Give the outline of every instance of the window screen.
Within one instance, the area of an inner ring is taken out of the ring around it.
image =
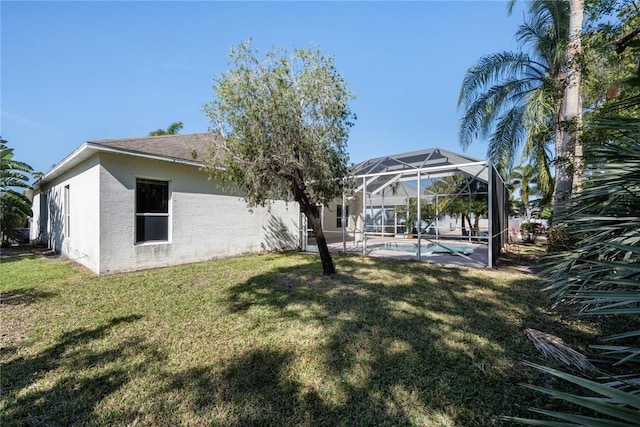
[[[136,182],[136,242],[157,241],[168,241],[169,212],[168,208],[169,202],[169,195],[168,182],[145,179],[138,179]]]

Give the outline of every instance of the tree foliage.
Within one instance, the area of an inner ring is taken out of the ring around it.
[[[537,170],[541,190],[548,192],[553,188],[554,202],[565,199],[574,188],[574,175],[579,181],[580,173],[574,165],[582,156],[582,146],[577,138],[581,114],[575,111],[576,102],[576,90],[579,86],[579,72],[581,63],[578,57],[575,39],[569,44],[570,7],[567,1],[540,0],[529,2],[525,22],[519,28],[515,36],[522,46],[522,51],[486,55],[467,71],[461,87],[458,104],[465,111],[460,123],[459,135],[461,146],[466,147],[476,139],[488,139],[488,158],[502,173],[511,168],[521,147],[524,156]]]
[[[490,54],[483,57],[467,71],[460,89],[458,104],[464,111],[459,130],[459,140],[464,149],[477,139],[488,139],[487,158],[503,172],[513,165],[520,148],[524,148],[524,155],[531,158],[538,170],[543,187],[551,185],[551,160],[548,150],[560,129],[563,89],[562,79],[567,37],[568,8],[565,2],[549,1],[530,2],[526,21],[517,29],[516,38],[522,46],[522,51]]]
[[[594,416],[573,413],[533,410],[555,420],[516,420],[524,423],[538,425],[640,425],[640,377],[637,372],[640,361],[639,330],[635,321],[640,313],[640,196],[640,67],[632,77],[627,79],[614,97],[603,102],[585,128],[585,137],[589,141],[582,192],[572,200],[560,221],[564,225],[554,231],[568,248],[549,257],[545,274],[546,289],[556,304],[575,308],[582,315],[589,315],[601,318],[608,316],[623,316],[629,319],[627,329],[603,338],[604,342],[591,347],[601,352],[597,357],[601,371],[596,378],[572,375],[542,366],[536,368],[586,389],[585,394],[568,394],[554,390],[531,387],[552,397],[576,404],[588,409]],[[619,366],[617,375],[603,373],[612,369],[605,362]],[[628,45],[640,47],[640,43],[635,42]]]
[[[32,214],[30,201],[24,194],[24,190],[30,189],[29,181],[32,168],[27,164],[14,159],[13,150],[6,145],[6,141],[0,139],[0,230],[3,244],[8,241],[13,230],[22,226],[25,222]]]
[[[210,120],[212,131],[221,137],[206,161],[211,177],[223,182],[229,182],[243,190],[250,205],[263,204],[272,199],[296,200],[307,218],[317,240],[325,274],[333,274],[334,269],[321,226],[318,204],[325,204],[343,194],[344,179],[348,174],[346,145],[349,131],[355,117],[348,106],[353,97],[341,75],[336,70],[334,60],[318,50],[296,49],[291,52],[279,49],[272,50],[261,59],[248,42],[231,49],[232,69],[215,79],[213,90],[215,99],[203,108]]]
[[[180,130],[182,130],[183,126],[183,122],[175,122],[168,126],[166,130],[160,128],[156,130],[149,133],[149,136],[155,136],[174,135],[178,134]]]
[[[523,211],[525,221],[531,220],[532,216],[533,201],[530,197],[541,195],[540,187],[538,183],[539,176],[536,169],[531,165],[528,164],[524,165],[519,165],[513,168],[509,174],[508,179],[508,185],[511,192],[518,189],[520,200],[522,201]]]
[[[432,207],[429,212],[438,212],[438,215],[448,214],[452,217],[461,219],[462,235],[479,235],[479,222],[481,217],[488,214],[488,185],[474,177],[462,174],[440,178],[425,189],[426,193],[439,195],[437,207]],[[434,213],[428,220],[432,220],[436,217]],[[469,233],[467,233],[467,224],[469,229]],[[473,223],[471,219],[473,214]]]

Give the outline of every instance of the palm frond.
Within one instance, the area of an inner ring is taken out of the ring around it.
[[[503,417],[503,419],[530,425],[545,425],[552,426],[559,425],[582,426],[622,426],[626,427],[640,425],[640,399],[639,390],[634,379],[626,379],[609,378],[609,383],[602,383],[570,374],[547,367],[527,362],[526,364],[538,370],[581,387],[595,394],[578,395],[541,387],[525,385],[529,388],[554,398],[586,408],[599,416],[591,417],[562,412],[550,411],[539,409],[533,409],[534,412],[565,421],[571,422],[571,424],[560,424],[556,421],[539,420],[509,417]]]
[[[558,97],[562,94],[561,72],[564,65],[564,48],[566,44],[568,23],[568,8],[566,4],[546,0],[530,2],[526,21],[516,33],[516,38],[525,49],[521,52],[503,52],[483,56],[465,74],[458,97],[458,108],[464,108],[465,113],[460,121],[459,140],[462,147],[466,148],[477,139],[488,139],[488,155],[502,170],[514,164],[513,154],[524,142],[546,145],[549,137],[540,138],[541,132],[552,133],[560,125],[554,117]],[[526,151],[531,153],[536,152],[536,160],[548,162],[540,170],[546,179],[546,183],[550,182],[548,156],[542,154],[545,148],[531,147]],[[525,115],[519,112],[524,107]]]
[[[465,105],[465,113],[460,123],[459,134],[461,145],[466,148],[476,137],[485,138],[489,137],[492,129],[501,119],[503,115],[512,114],[519,114],[520,106],[530,91],[535,87],[531,81],[524,79],[512,79],[493,86],[472,100],[469,104]],[[512,113],[508,112],[513,109],[519,110]]]
[[[494,164],[499,166],[504,169],[508,169],[512,167],[515,156],[518,149],[522,145],[526,132],[522,124],[524,108],[516,106],[503,114],[498,120],[488,146],[488,158]]]
[[[590,370],[595,368],[589,361],[587,357],[573,349],[564,343],[562,339],[554,335],[542,332],[538,330],[527,328],[525,332],[528,339],[533,342],[534,346],[546,357],[550,357],[568,366],[576,367],[581,370]]]
[[[476,97],[478,93],[486,90],[505,81],[512,81],[515,79],[539,79],[544,76],[544,72],[540,69],[544,64],[537,64],[528,54],[513,52],[502,52],[500,53],[487,55],[483,57],[473,66],[468,70],[464,77],[459,94],[458,102],[458,106],[462,106],[469,105]]]

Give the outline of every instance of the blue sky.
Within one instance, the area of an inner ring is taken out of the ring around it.
[[[373,157],[435,147],[461,152],[457,137],[460,112],[456,109],[457,96],[465,71],[483,55],[517,48],[513,35],[524,18],[519,4],[511,16],[506,15],[506,2],[495,1],[356,2],[0,2],[1,23],[1,134],[15,150],[15,157],[44,173],[85,141],[147,135],[151,131],[181,120],[185,125],[181,133],[206,132],[209,123],[201,107],[212,99],[212,79],[229,69],[228,48],[250,38],[261,53],[273,48],[315,47],[335,57],[337,67],[356,96],[351,106],[357,118],[349,139],[350,161],[357,162]],[[486,145],[479,140],[466,151],[471,156],[485,159]]]

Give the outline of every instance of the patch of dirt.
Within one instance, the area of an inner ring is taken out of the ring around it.
[[[213,289],[210,278],[204,277],[196,277],[192,282],[185,285],[184,288],[189,291],[206,290],[204,291]]]
[[[302,284],[318,286],[322,284],[322,277],[313,277],[309,275],[299,275],[288,273],[281,273],[277,275],[277,283],[282,286],[283,290],[290,290],[293,288]]]
[[[506,250],[505,248],[497,262],[496,269],[500,270],[530,274],[534,274],[539,270],[541,258],[546,252],[546,246],[543,244],[512,244],[507,245]]]
[[[13,351],[27,340],[26,333],[26,319],[25,308],[22,306],[8,305],[0,305],[0,318],[2,318],[2,328],[0,328],[0,352],[4,354]]]

